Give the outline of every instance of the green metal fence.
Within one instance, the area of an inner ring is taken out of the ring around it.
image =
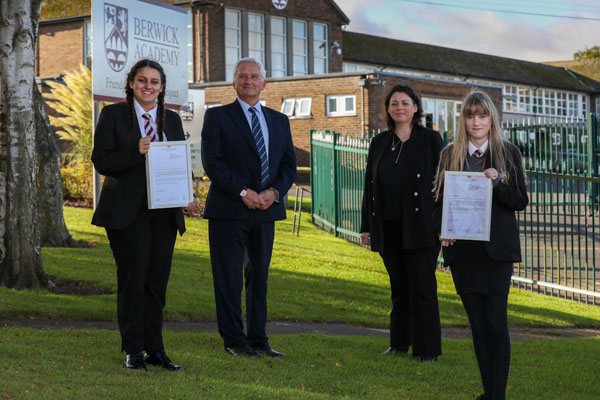
[[[523,261],[515,266],[513,282],[516,287],[577,300],[587,303],[600,305],[600,225],[599,221],[600,199],[600,121],[591,113],[586,119],[544,119],[528,120],[503,125],[506,137],[522,150],[527,177],[530,204],[525,211],[518,213],[521,236]],[[354,243],[360,243],[360,212],[365,168],[370,138],[363,139],[345,136],[332,132],[311,131],[311,174],[313,222],[327,230]]]
[[[313,222],[324,229],[334,233],[338,236],[355,243],[360,243],[360,216],[364,178],[364,174],[370,138],[358,138],[345,136],[329,131],[320,132],[311,130],[311,181]]]
[[[600,185],[598,158],[598,121],[593,114],[584,119],[545,119],[529,120],[504,125],[506,136],[521,149],[525,164],[530,202],[526,210],[518,214],[523,252],[523,262],[515,266],[513,280],[516,286],[594,304],[600,304],[600,227],[598,214],[600,205],[598,197]]]

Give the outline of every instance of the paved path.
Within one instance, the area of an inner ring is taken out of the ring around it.
[[[274,334],[320,334],[344,336],[370,336],[387,338],[389,334],[388,329],[369,328],[343,324],[270,321],[267,325],[268,332]],[[0,327],[11,326],[20,326],[41,329],[102,329],[117,330],[117,323],[113,321],[52,320],[45,319],[19,319],[15,320],[0,320]],[[600,329],[584,328],[514,328],[510,330],[512,341],[534,338],[571,338],[600,336]],[[186,321],[180,322],[168,321],[164,323],[164,329],[178,331],[205,332],[217,332],[216,322],[192,322]],[[442,328],[442,337],[448,339],[468,339],[472,337],[469,328]]]

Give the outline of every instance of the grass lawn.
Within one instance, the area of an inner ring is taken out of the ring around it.
[[[408,356],[396,357],[378,355],[388,341],[380,338],[340,337],[317,335],[274,335],[271,339],[273,346],[286,352],[284,359],[249,359],[232,357],[224,353],[218,334],[176,332],[165,332],[171,358],[186,368],[182,374],[168,373],[152,366],[144,373],[130,371],[122,367],[123,356],[118,351],[119,336],[117,331],[88,330],[82,331],[65,330],[45,331],[24,328],[8,327],[0,330],[0,362],[5,366],[0,385],[0,398],[63,399],[332,399],[473,399],[482,392],[478,371],[470,340],[461,339],[443,340],[444,354],[437,363],[417,363]],[[513,344],[511,368],[507,393],[507,399],[563,399],[594,400],[599,398],[600,337],[583,339],[555,339],[519,341]]]
[[[387,327],[390,308],[388,277],[379,255],[323,232],[309,223],[309,214],[304,214],[300,238],[291,234],[291,218],[278,223],[269,280],[269,318],[275,320],[334,322],[375,327]],[[42,248],[45,270],[49,276],[85,282],[91,286],[112,290],[113,294],[89,296],[59,295],[46,290],[16,291],[0,287],[0,318],[56,318],[67,319],[112,320],[116,319],[116,269],[104,230],[90,225],[92,210],[66,207],[65,218],[73,237],[96,244],[90,248]],[[164,317],[168,320],[215,320],[215,307],[208,246],[207,221],[202,219],[187,219],[187,232],[177,240]],[[600,328],[600,308],[514,289],[509,296],[509,325],[515,327],[547,326]],[[448,273],[438,272],[440,311],[443,326],[467,326],[467,318]]]
[[[220,337],[215,333],[165,332],[165,342],[174,361],[186,368],[182,374],[172,374],[151,367],[147,373],[132,372],[122,367],[123,354],[119,353],[119,333],[112,330],[41,330],[9,326],[0,328],[0,362],[4,367],[0,377],[0,398],[65,399],[128,399],[132,398],[185,399],[474,399],[482,390],[471,340],[447,339],[443,341],[443,356],[435,363],[417,363],[409,357],[384,357],[377,354],[387,347],[387,339],[368,337],[338,337],[318,335],[270,335],[271,345],[287,354],[285,359],[242,359],[225,355]],[[300,238],[291,235],[291,218],[278,224],[269,281],[269,318],[273,320],[335,322],[381,328],[387,326],[390,306],[388,277],[378,254],[336,238],[309,224],[309,214],[304,214]],[[600,399],[600,337],[572,339],[533,339],[513,343],[508,399]],[[188,219],[186,234],[177,241],[165,312],[166,320],[216,320],[208,249],[207,224],[206,220]],[[91,248],[42,248],[44,267],[49,276],[83,282],[90,287],[116,291],[115,266],[104,230],[90,225],[91,209],[64,208],[67,225],[75,238],[93,243]],[[116,294],[86,296],[60,295],[45,290],[19,291],[0,288],[0,319],[35,318],[114,320],[116,316]],[[583,327],[600,328],[600,308],[513,289],[509,298],[509,326],[514,327]],[[438,272],[440,309],[443,326],[467,326],[467,319],[448,273]]]

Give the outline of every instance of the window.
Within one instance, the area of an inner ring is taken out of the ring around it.
[[[518,101],[517,88],[516,86],[508,85],[504,85],[503,95],[503,99],[504,111],[517,111],[517,105]]]
[[[193,13],[189,13],[190,20],[187,26],[187,55],[188,77],[188,82],[194,82],[194,71],[193,48],[193,41],[194,43],[193,36]]]
[[[313,25],[313,69],[315,74],[323,74],[328,72],[328,48],[327,29],[327,25],[323,24],[315,23]]]
[[[544,109],[545,115],[557,115],[556,110],[555,96],[555,92],[553,91],[548,90],[544,90]]]
[[[248,16],[248,55],[259,60],[264,64],[264,46],[265,48],[264,39],[264,16],[259,14],[254,14],[250,13]]]
[[[531,94],[531,89],[527,87],[518,87],[518,108],[519,112],[524,113],[532,113]]]
[[[532,98],[533,101],[533,105],[532,110],[534,114],[544,114],[544,91],[540,89],[534,90],[534,94]]]
[[[340,116],[353,115],[356,113],[355,96],[353,95],[332,95],[326,97],[327,116]]]
[[[229,10],[225,10],[225,53],[226,75],[226,80],[233,81],[233,68],[235,64],[241,57],[241,14],[239,11]]]
[[[274,17],[270,17],[271,37],[271,63],[270,72],[272,77],[283,77],[287,75],[287,59],[286,26],[286,21],[284,18]]]
[[[308,57],[307,54],[307,24],[305,21],[293,20],[293,38],[292,42],[293,50],[293,68],[292,75],[297,76],[306,75],[308,71],[307,64]]]
[[[294,117],[298,118],[303,117],[311,117],[311,108],[312,98],[287,98],[283,100],[281,112],[285,114],[289,117]]]
[[[84,35],[84,57],[83,64],[90,69],[92,68],[92,42],[91,21],[87,19],[84,23],[84,27],[83,31]]]
[[[556,92],[556,96],[557,100],[556,102],[557,108],[557,114],[560,116],[566,116],[567,114],[567,94],[563,92]]]

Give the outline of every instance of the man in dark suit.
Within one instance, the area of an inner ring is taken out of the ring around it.
[[[260,357],[260,353],[273,357],[284,357],[270,347],[265,329],[267,314],[267,280],[274,236],[274,221],[286,219],[285,205],[281,200],[293,183],[296,173],[296,163],[288,117],[283,114],[263,106],[259,102],[260,93],[266,86],[264,66],[257,60],[250,57],[238,61],[234,68],[234,87],[238,97],[233,103],[219,107],[211,108],[206,111],[202,133],[202,159],[204,168],[211,182],[203,217],[209,219],[209,239],[219,333],[224,340],[225,350],[234,355]],[[242,321],[241,302],[242,286],[245,277],[247,333],[245,335]]]

